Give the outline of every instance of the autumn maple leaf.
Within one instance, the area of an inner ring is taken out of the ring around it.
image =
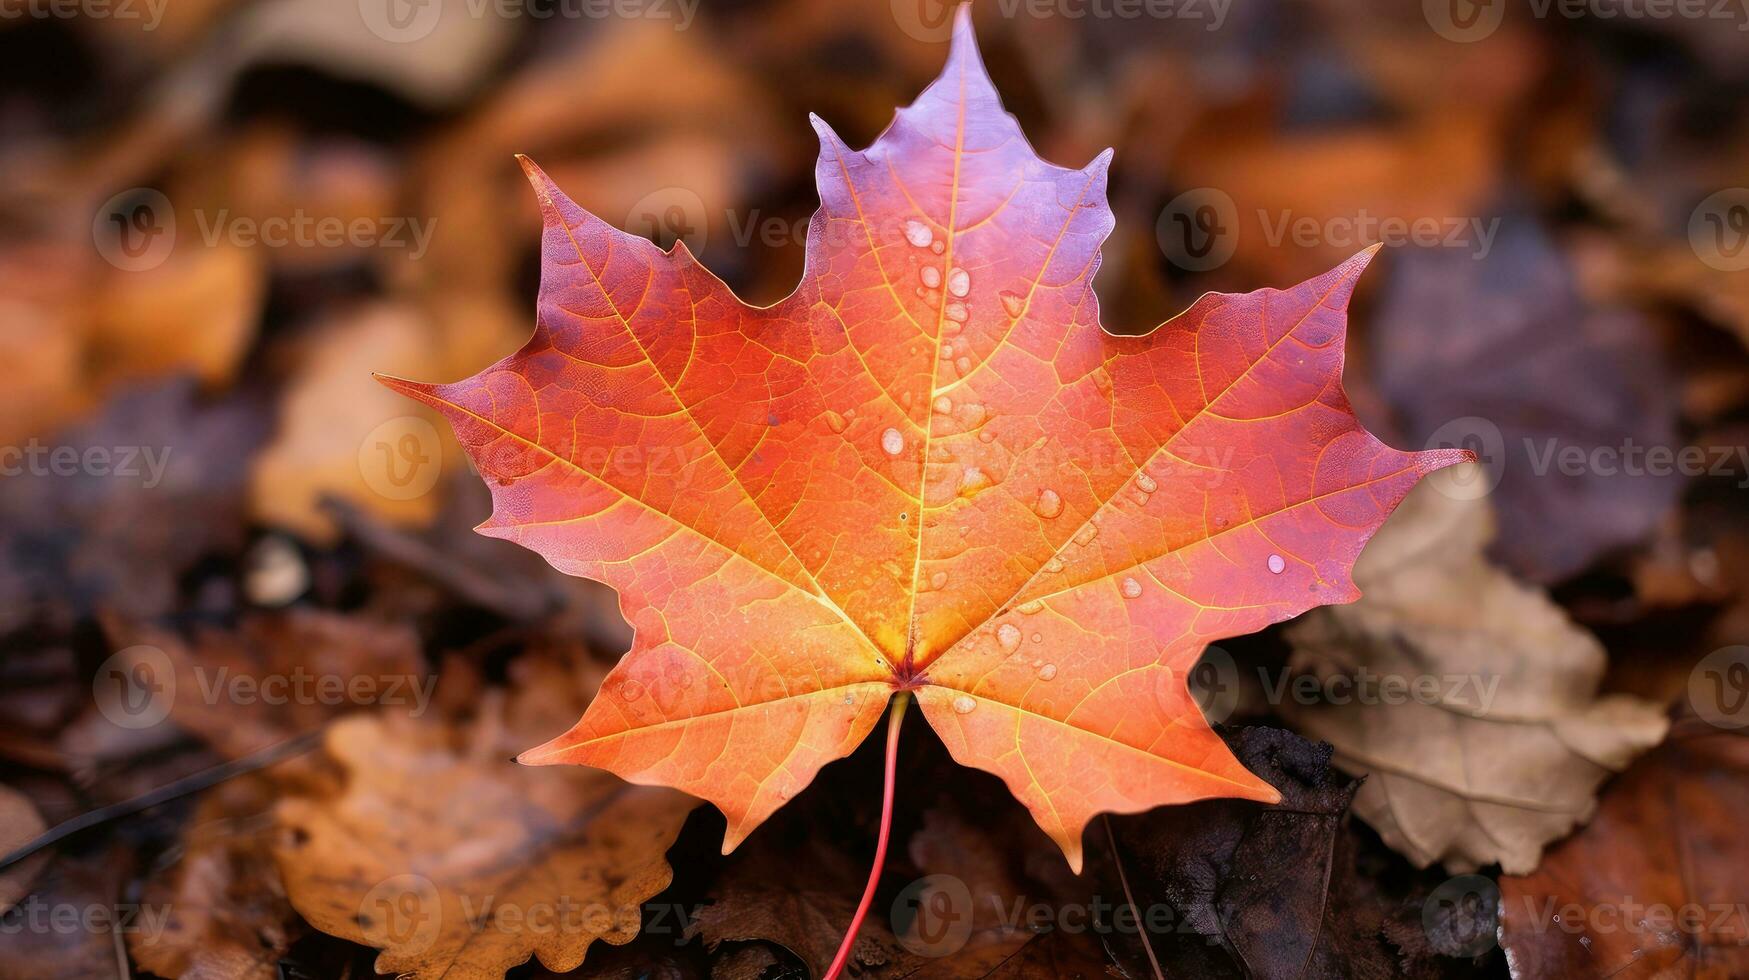
[[[957,760],[999,775],[1079,871],[1083,828],[1094,815],[1225,796],[1276,803],[1278,791],[1243,768],[1204,721],[1185,681],[1205,644],[1357,596],[1349,571],[1367,539],[1422,475],[1465,457],[1461,452],[1404,453],[1388,448],[1360,426],[1340,386],[1347,300],[1372,250],[1295,289],[1209,295],[1145,337],[1103,331],[1091,283],[1113,219],[1105,198],[1109,150],[1078,171],[1042,162],[997,99],[961,8],[945,71],[866,151],[850,150],[822,121],[816,177],[822,204],[809,226],[806,269],[795,293],[768,308],[745,305],[679,243],[668,253],[583,211],[525,159],[545,220],[536,335],[523,350],[458,384],[385,383],[444,412],[493,493],[494,513],[479,529],[536,550],[562,571],[611,584],[637,639],[574,729],[521,757],[527,763],[583,763],[707,798],[727,815],[726,852],[868,734],[891,701],[894,727],[911,695]]]

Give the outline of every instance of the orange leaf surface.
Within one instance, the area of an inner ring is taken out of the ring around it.
[[[1277,791],[1242,767],[1206,725],[1184,682],[1205,644],[1356,596],[1349,570],[1367,539],[1419,478],[1464,454],[1395,452],[1361,428],[1340,386],[1347,301],[1370,251],[1294,289],[1208,296],[1145,337],[1104,332],[1091,284],[1113,218],[1105,200],[1109,151],[1079,170],[1042,162],[997,99],[962,8],[945,71],[866,151],[851,150],[820,120],[819,210],[810,223],[806,270],[794,294],[768,308],[747,306],[687,252],[621,233],[575,204],[525,159],[546,222],[536,335],[520,352],[458,384],[385,383],[444,412],[492,490],[495,511],[479,530],[535,549],[560,570],[611,584],[637,638],[578,724],[522,761],[598,765],[635,782],[669,785],[714,802],[728,817],[725,852],[869,733],[895,691],[911,691],[957,761],[1000,775],[1079,870],[1083,827],[1094,815],[1222,796],[1276,802]]]

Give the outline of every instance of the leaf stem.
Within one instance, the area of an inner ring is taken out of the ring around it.
[[[901,724],[910,699],[909,691],[901,691],[893,701],[890,710],[886,751],[882,810],[876,848],[871,871],[861,900],[838,951],[823,980],[838,980],[847,965],[853,945],[874,897],[883,868],[890,835],[896,780],[896,762]]]

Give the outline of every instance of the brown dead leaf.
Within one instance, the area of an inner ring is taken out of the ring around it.
[[[40,835],[47,826],[31,801],[21,793],[7,786],[0,785],[0,855],[8,854]],[[0,871],[0,914],[7,912],[30,891],[31,884],[48,859],[48,852],[42,852]]]
[[[119,382],[144,380],[177,373],[193,374],[211,388],[229,384],[253,340],[267,288],[266,271],[256,252],[220,238],[207,247],[196,239],[194,214],[181,215],[178,220],[188,226],[182,243],[164,264],[146,270],[124,270],[104,267],[89,308],[90,323],[87,352],[88,383],[107,388]]]
[[[1296,651],[1292,669],[1321,678],[1326,692],[1356,692],[1341,699],[1284,698],[1280,710],[1303,734],[1333,743],[1341,768],[1367,776],[1353,807],[1394,848],[1422,867],[1438,860],[1455,872],[1498,862],[1511,874],[1533,870],[1543,846],[1591,817],[1597,785],[1661,739],[1668,725],[1659,709],[1630,696],[1595,697],[1606,663],[1603,647],[1542,594],[1491,566],[1481,556],[1493,529],[1485,502],[1448,497],[1445,482],[1435,480],[1413,492],[1364,553],[1354,573],[1364,597],[1356,604],[1315,611],[1287,630]]]
[[[279,980],[279,961],[304,930],[290,906],[271,854],[271,808],[280,788],[262,775],[218,785],[200,800],[172,867],[157,869],[146,878],[142,902],[168,912],[161,930],[128,933],[128,948],[139,967],[154,974],[184,980]]]
[[[597,769],[517,767],[489,731],[459,731],[438,722],[391,716],[347,718],[331,727],[326,748],[351,775],[347,791],[332,799],[293,798],[282,803],[278,818],[284,834],[276,853],[293,905],[311,924],[324,932],[383,950],[375,965],[379,972],[449,980],[495,980],[533,955],[554,972],[576,969],[595,939],[622,946],[639,933],[641,903],[665,888],[673,876],[665,856],[694,800],[664,789],[629,786]]]
[[[19,905],[7,914],[4,931],[0,931],[0,980],[131,980],[116,934],[127,930],[154,931],[163,928],[165,909],[127,903],[121,894],[135,861],[126,846],[115,845],[83,854],[57,856]]]
[[[250,502],[257,517],[326,544],[335,537],[332,522],[317,506],[323,494],[333,494],[366,508],[387,522],[403,526],[428,524],[438,510],[441,469],[447,465],[461,465],[459,452],[432,422],[434,415],[374,383],[371,371],[446,373],[445,362],[432,352],[432,325],[428,319],[406,305],[379,305],[359,310],[315,332],[303,367],[283,397],[278,436],[253,462]]]
[[[1749,851],[1740,823],[1749,806],[1749,737],[1690,718],[1679,723],[1666,743],[1640,760],[1605,791],[1597,816],[1581,833],[1553,848],[1533,875],[1500,879],[1503,915],[1501,938],[1519,976],[1602,976],[1625,980],[1722,980],[1749,975],[1749,915],[1743,903],[1743,869],[1749,866]]]
[[[1641,466],[1630,453],[1656,447],[1671,453],[1683,447],[1677,426],[1676,383],[1649,320],[1630,308],[1592,303],[1578,291],[1573,264],[1535,216],[1509,210],[1489,253],[1478,257],[1456,249],[1405,250],[1397,259],[1378,320],[1375,344],[1378,386],[1400,415],[1407,443],[1424,446],[1466,444],[1488,464],[1501,533],[1491,548],[1514,572],[1536,583],[1553,584],[1581,571],[1612,551],[1639,544],[1673,508],[1687,481],[1674,466]]]
[[[84,615],[101,606],[143,619],[163,615],[177,604],[181,575],[206,556],[239,548],[245,535],[239,497],[248,454],[262,439],[264,423],[257,405],[243,396],[214,401],[200,397],[190,379],[176,379],[111,398],[102,415],[37,444],[38,453],[25,471],[0,481],[0,626],[11,628],[35,609]]]
[[[223,757],[236,759],[316,729],[341,714],[373,704],[417,716],[431,705],[433,679],[422,659],[419,638],[411,626],[308,608],[294,608],[247,618],[236,631],[201,627],[189,640],[168,629],[110,619],[105,626],[117,650],[142,645],[162,651],[175,673],[169,717],[180,727],[201,738]]]

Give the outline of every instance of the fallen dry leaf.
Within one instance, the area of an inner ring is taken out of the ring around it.
[[[293,608],[282,612],[249,616],[234,631],[198,626],[189,639],[165,628],[108,619],[106,629],[116,650],[144,645],[162,652],[175,673],[168,716],[181,728],[200,738],[225,758],[238,759],[294,737],[313,732],[340,715],[372,705],[417,716],[430,708],[436,679],[423,661],[418,633],[408,624],[386,622],[361,614],[345,614],[309,608]]]
[[[1222,795],[1274,802],[1277,792],[1241,767],[1203,721],[1183,682],[1204,644],[1354,597],[1348,569],[1371,533],[1420,476],[1464,457],[1462,452],[1400,453],[1362,429],[1340,387],[1347,302],[1370,251],[1294,289],[1209,296],[1148,337],[1117,337],[1100,328],[1091,282],[1112,216],[1103,199],[1109,153],[1074,171],[1038,160],[985,74],[963,6],[945,73],[867,151],[852,151],[823,123],[808,271],[793,295],[771,307],[746,307],[680,245],[667,253],[588,214],[525,160],[546,223],[536,337],[520,352],[462,383],[435,385],[384,378],[388,386],[444,413],[494,494],[494,514],[480,529],[535,549],[561,570],[612,584],[638,637],[579,723],[523,760],[594,765],[707,798],[728,815],[728,850],[870,732],[895,692],[912,693],[957,760],[1000,775],[1077,869],[1090,817]]]
[[[205,399],[189,379],[174,379],[114,396],[99,417],[34,444],[39,448],[21,461],[23,471],[0,481],[0,626],[11,627],[38,607],[89,615],[99,606],[143,619],[162,615],[176,605],[181,575],[206,555],[240,549],[246,531],[238,497],[249,455],[264,437],[265,421],[257,404],[245,398]]]
[[[128,933],[128,948],[138,966],[153,974],[185,980],[281,980],[280,960],[304,930],[288,901],[271,851],[272,835],[271,808],[281,789],[265,776],[257,775],[217,786],[201,797],[170,867],[156,869],[143,886],[142,904],[167,911],[162,929]]]
[[[442,469],[455,463],[453,445],[441,438],[428,413],[388,395],[370,381],[369,370],[387,360],[420,369],[440,369],[445,362],[430,350],[434,331],[430,319],[408,305],[386,304],[355,310],[318,330],[308,349],[308,358],[282,398],[278,431],[272,443],[252,460],[250,500],[256,518],[289,529],[319,543],[332,543],[335,527],[318,505],[325,494],[341,497],[396,525],[426,525],[439,510]]]
[[[1129,976],[1148,975],[1153,967],[1142,942],[1148,942],[1157,961],[1171,966],[1169,975],[1264,978],[1341,977],[1375,979],[1441,976],[1444,965],[1421,933],[1416,890],[1431,887],[1424,881],[1396,891],[1376,881],[1379,873],[1362,869],[1366,857],[1346,815],[1359,783],[1341,777],[1330,765],[1331,748],[1278,729],[1250,727],[1228,735],[1238,757],[1283,792],[1282,807],[1258,811],[1219,799],[1112,821],[1118,851],[1100,875],[1105,895],[1134,897],[1134,907],[1113,912],[1115,930],[1105,940]],[[1402,929],[1401,910],[1415,905],[1414,928]],[[1122,862],[1126,877],[1119,877],[1116,862]]]
[[[455,732],[436,721],[358,716],[332,726],[326,748],[351,775],[345,793],[330,799],[293,798],[282,803],[278,818],[284,834],[276,855],[292,904],[307,921],[326,933],[379,948],[377,972],[450,980],[499,980],[507,970],[537,955],[547,968],[561,972],[577,968],[595,939],[622,945],[638,935],[641,903],[667,886],[673,874],[664,856],[694,802],[667,790],[629,786],[604,773],[584,770],[533,770],[510,763],[489,733]]]
[[[8,913],[0,937],[0,980],[132,980],[117,936],[126,930],[155,931],[162,928],[166,911],[124,901],[123,890],[135,864],[127,848],[114,844],[87,853],[58,855],[41,874],[27,897]]]
[[[0,784],[0,855],[6,855],[34,839],[48,828],[30,798],[9,787]],[[0,914],[4,914],[29,892],[33,881],[51,855],[44,851],[0,871]]]
[[[1591,305],[1579,294],[1570,262],[1530,216],[1509,215],[1491,252],[1480,259],[1457,249],[1404,251],[1377,319],[1375,345],[1380,389],[1402,416],[1407,439],[1416,444],[1469,445],[1488,464],[1502,533],[1492,548],[1515,572],[1535,582],[1549,584],[1577,573],[1608,552],[1641,541],[1672,508],[1685,480],[1643,456],[1653,446],[1672,453],[1683,445],[1676,428],[1676,387],[1647,320],[1629,309]]]
[[[1598,784],[1662,738],[1668,725],[1659,709],[1627,695],[1595,696],[1607,662],[1602,646],[1543,594],[1488,564],[1481,553],[1493,533],[1486,500],[1460,500],[1437,481],[1414,491],[1355,566],[1355,577],[1365,596],[1352,606],[1318,611],[1287,629],[1296,652],[1290,669],[1314,677],[1341,699],[1285,696],[1279,710],[1302,733],[1333,743],[1343,769],[1367,776],[1353,807],[1391,846],[1422,867],[1439,860],[1455,872],[1498,862],[1511,874],[1534,869],[1542,847],[1590,817]],[[1481,478],[1473,471],[1454,480]]]
[[[1749,863],[1741,819],[1749,809],[1749,738],[1742,731],[1720,730],[1692,717],[1677,724],[1666,743],[1643,757],[1606,789],[1596,817],[1582,832],[1552,848],[1533,875],[1500,878],[1502,913],[1501,939],[1517,977],[1595,976],[1629,980],[1726,980],[1749,975],[1749,913],[1743,902],[1743,870]]]

